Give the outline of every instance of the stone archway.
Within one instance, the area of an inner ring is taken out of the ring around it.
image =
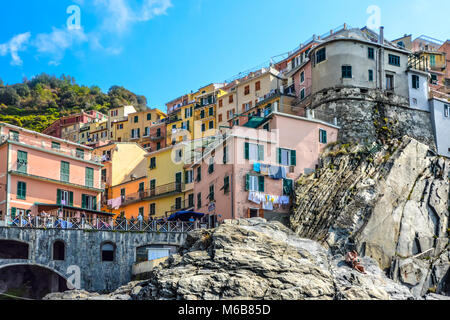
[[[41,265],[33,264],[11,264],[0,267],[0,299],[4,300],[25,299],[34,299],[39,300],[49,293],[58,292],[63,292],[68,290],[67,281],[60,273],[50,268]]]
[[[0,259],[5,259],[10,260],[14,259],[23,260],[29,260],[29,244],[25,242],[17,240],[12,240],[0,239]]]

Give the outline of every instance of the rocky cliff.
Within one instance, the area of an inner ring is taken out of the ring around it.
[[[259,217],[254,219],[229,221],[215,229],[198,231],[191,233],[179,255],[174,255],[151,272],[148,280],[131,283],[108,295],[91,294],[84,291],[73,291],[49,295],[45,299],[71,299],[90,300],[115,299],[126,300],[187,299],[191,300],[204,299],[212,300],[217,299],[355,299],[412,299],[413,297],[408,288],[387,278],[377,265],[376,261],[370,258],[362,258],[368,274],[363,275],[349,268],[341,255],[330,255],[329,251],[314,241],[300,238],[290,230],[278,222],[269,223]]]
[[[389,274],[392,279],[407,286],[416,297],[422,296],[429,292],[450,295],[449,256],[449,183],[450,161],[436,156],[427,146],[412,138],[392,139],[386,138],[383,145],[372,144],[362,145],[335,145],[328,150],[321,161],[321,169],[311,176],[301,178],[296,184],[296,204],[290,219],[291,227],[299,236],[316,240],[335,253],[343,253],[350,249],[357,249],[361,254],[375,259],[381,268]]]

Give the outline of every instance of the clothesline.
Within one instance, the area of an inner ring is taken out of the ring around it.
[[[288,196],[280,196],[267,194],[260,192],[255,191],[251,191],[249,194],[248,200],[252,202],[257,204],[262,205],[262,209],[270,211],[274,211],[274,205],[282,206],[285,205],[289,205],[290,201],[290,197]]]
[[[255,162],[253,166],[253,170],[258,173],[260,173],[263,175],[268,176],[273,179],[279,180],[280,179],[286,179],[286,168],[281,166],[277,166],[266,164],[257,163]]]

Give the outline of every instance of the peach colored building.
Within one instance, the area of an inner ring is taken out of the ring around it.
[[[213,148],[206,152],[202,158],[190,166],[194,172],[195,185],[194,187],[195,211],[215,216],[219,221],[226,219],[235,219],[259,216],[269,219],[278,219],[282,220],[287,218],[292,202],[291,196],[295,182],[302,174],[309,174],[315,170],[321,152],[327,144],[337,141],[338,127],[321,121],[304,118],[298,116],[274,111],[266,118],[266,122],[257,128],[252,128],[236,126],[226,132],[225,139],[218,139]]]
[[[101,194],[103,190],[100,173],[102,165],[91,153],[91,148],[0,122],[0,220],[4,221],[6,217],[13,219],[21,214],[24,216],[30,214],[34,216],[44,211],[52,215],[67,218],[76,218],[85,214],[86,217],[101,218],[109,215],[100,211]]]

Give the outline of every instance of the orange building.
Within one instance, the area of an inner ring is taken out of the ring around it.
[[[102,162],[91,154],[91,148],[0,122],[0,221],[10,221],[19,216],[35,216],[44,212],[56,217],[71,218],[78,218],[82,216],[94,218],[108,217],[108,214],[100,211],[101,194],[103,190],[101,179]]]

